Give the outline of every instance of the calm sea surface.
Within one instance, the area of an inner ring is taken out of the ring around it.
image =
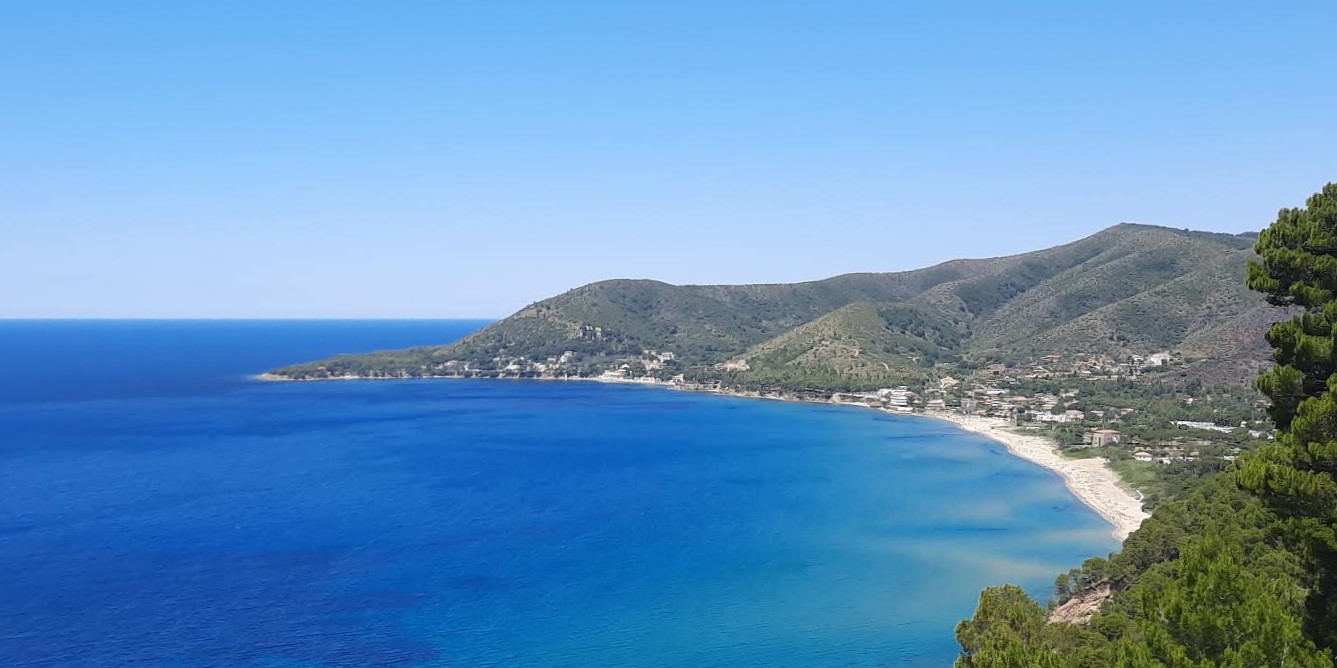
[[[337,353],[452,341],[482,325],[477,321],[0,322],[0,664],[8,666],[365,666],[704,667],[944,666],[956,655],[952,625],[972,612],[981,587],[1011,581],[1043,595],[1056,573],[1116,547],[1106,524],[1066,493],[1058,477],[1007,455],[1001,446],[932,420],[894,417],[859,409],[735,399],[632,386],[521,381],[399,381],[277,384],[246,379],[273,366]]]

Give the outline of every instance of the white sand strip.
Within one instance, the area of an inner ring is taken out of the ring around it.
[[[979,417],[940,412],[924,414],[924,416],[947,421],[965,430],[985,436],[1004,445],[1012,454],[1057,473],[1063,478],[1068,488],[1080,501],[1094,510],[1114,527],[1113,536],[1122,542],[1150,515],[1143,508],[1138,494],[1123,486],[1117,474],[1106,466],[1103,458],[1071,459],[1061,456],[1055,442],[1042,436],[1019,433],[1012,430],[1005,419]]]

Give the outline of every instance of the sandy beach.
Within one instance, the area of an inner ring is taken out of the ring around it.
[[[1080,500],[1114,526],[1113,535],[1122,542],[1150,515],[1143,510],[1137,493],[1123,487],[1117,474],[1105,466],[1105,460],[1100,458],[1072,459],[1063,457],[1053,441],[1045,437],[1014,432],[1003,419],[934,412],[920,415],[949,422],[965,430],[985,436],[1002,444],[1014,455],[1037,464],[1057,473],[1063,478],[1068,489]]]
[[[887,411],[897,415],[928,417],[949,422],[967,431],[979,434],[1002,444],[1013,455],[1039,465],[1060,475],[1068,489],[1081,501],[1113,526],[1112,535],[1122,543],[1150,514],[1143,509],[1139,494],[1123,485],[1117,473],[1107,467],[1104,458],[1071,459],[1061,456],[1056,442],[1043,436],[1016,432],[1005,419],[963,415],[946,412],[906,413],[897,411]],[[725,395],[788,400],[793,398],[760,396],[755,393],[724,391]],[[837,402],[841,405],[854,405],[873,408],[865,403]]]

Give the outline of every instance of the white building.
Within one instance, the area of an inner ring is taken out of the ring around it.
[[[1037,422],[1048,423],[1063,423],[1080,422],[1084,417],[1080,411],[1066,411],[1061,414],[1055,414],[1045,411],[1037,411],[1030,414],[1032,420]]]
[[[1223,427],[1210,422],[1177,420],[1172,423],[1178,427],[1188,428],[1215,431],[1223,433],[1229,433],[1233,431],[1234,427]]]
[[[1147,366],[1159,367],[1168,364],[1171,360],[1171,356],[1169,352],[1161,352],[1152,355],[1146,358],[1145,362]]]
[[[877,391],[877,397],[886,403],[887,407],[900,410],[909,410],[911,404],[918,396],[907,388],[909,387],[902,386],[895,388],[885,388]]]

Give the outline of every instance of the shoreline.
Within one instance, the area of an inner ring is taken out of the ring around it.
[[[1072,459],[1063,457],[1056,442],[1045,436],[1015,432],[1006,419],[965,415],[942,411],[909,412],[885,409],[858,402],[808,400],[784,394],[779,395],[726,389],[710,390],[692,390],[661,381],[655,382],[638,379],[581,378],[577,380],[611,383],[651,385],[683,391],[697,391],[733,397],[860,407],[894,415],[934,419],[947,422],[964,431],[982,436],[1002,445],[1013,456],[1037,465],[1058,475],[1073,496],[1112,526],[1111,535],[1121,543],[1151,515],[1144,510],[1141,499],[1124,485],[1118,474],[1106,466],[1107,460],[1099,457]]]
[[[644,385],[679,391],[687,391],[743,398],[861,407],[895,415],[933,419],[949,423],[964,431],[982,436],[1002,445],[1011,455],[1037,465],[1060,476],[1069,492],[1113,527],[1111,534],[1121,543],[1151,515],[1143,509],[1140,499],[1124,486],[1117,473],[1107,467],[1105,458],[1068,459],[1062,456],[1056,443],[1047,437],[1013,431],[1005,419],[964,415],[942,411],[908,412],[883,409],[860,403],[827,400],[823,401],[804,399],[788,395],[779,395],[724,389],[703,389],[685,388],[666,381],[639,379],[584,377],[558,377],[554,378],[492,378],[483,380],[538,380],[592,382]],[[372,378],[356,376],[329,377],[318,379],[296,379],[279,377],[264,373],[250,377],[254,380],[265,382],[313,382],[347,380],[414,380],[419,378]],[[419,379],[432,380],[460,378],[453,376],[432,376]]]
[[[1123,485],[1117,473],[1107,467],[1105,458],[1068,459],[1062,456],[1055,442],[1043,436],[1012,431],[1005,419],[936,412],[914,414],[947,422],[965,431],[983,436],[1004,446],[1010,454],[1040,466],[1059,475],[1071,494],[1113,526],[1112,535],[1121,543],[1151,515],[1143,509],[1141,501]]]

